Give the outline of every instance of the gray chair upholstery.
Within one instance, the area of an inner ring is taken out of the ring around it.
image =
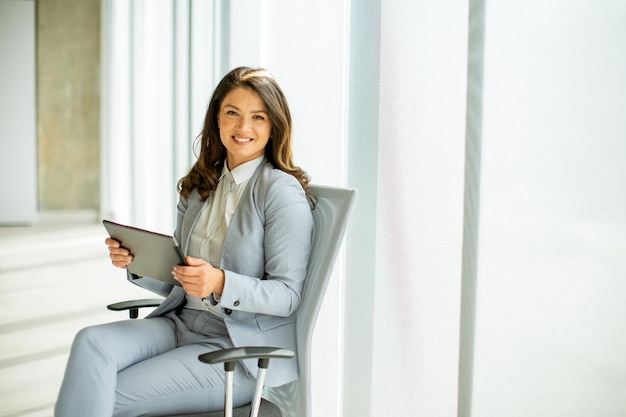
[[[345,232],[351,211],[356,200],[357,190],[317,185],[312,185],[311,190],[317,198],[316,205],[313,211],[314,225],[312,247],[303,293],[302,301],[298,311],[297,322],[297,339],[299,379],[283,386],[273,388],[265,387],[259,417],[311,417],[311,348],[313,332],[319,311]],[[158,305],[159,300],[152,299],[112,304],[107,307],[113,310],[128,310],[131,317],[136,317],[137,308]],[[233,416],[249,416],[250,405],[233,410]],[[183,417],[215,417],[222,416],[224,412],[187,415]]]

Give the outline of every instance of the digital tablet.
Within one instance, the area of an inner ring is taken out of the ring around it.
[[[107,220],[103,220],[103,224],[111,238],[120,242],[121,246],[129,250],[133,256],[133,260],[128,266],[128,271],[140,277],[148,277],[175,285],[180,285],[171,274],[172,268],[177,265],[186,265],[185,258],[175,238],[171,236],[121,224]]]

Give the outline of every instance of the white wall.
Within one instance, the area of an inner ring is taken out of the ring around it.
[[[481,190],[473,416],[548,417],[626,416],[626,359],[626,337],[622,331],[626,318],[626,185],[626,125],[623,118],[626,111],[626,3],[620,0],[514,1],[487,2]]]
[[[2,68],[0,72],[0,196],[0,224],[31,224],[36,220],[37,204],[37,171],[36,124],[36,78],[35,2],[31,1],[0,0],[0,60]]]

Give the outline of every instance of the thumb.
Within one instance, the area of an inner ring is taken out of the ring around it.
[[[198,258],[194,258],[190,256],[186,256],[185,259],[185,260],[189,266],[200,266],[206,263],[203,259]]]

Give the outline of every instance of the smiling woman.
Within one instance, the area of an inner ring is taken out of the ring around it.
[[[172,275],[179,285],[167,284],[128,272],[129,281],[166,298],[145,320],[129,320],[88,327],[78,332],[74,340],[55,409],[55,417],[112,416],[181,414],[221,410],[224,379],[222,365],[196,366],[198,355],[210,351],[243,346],[281,346],[296,352],[296,318],[307,270],[313,225],[308,174],[291,163],[291,121],[286,101],[278,84],[267,71],[241,67],[230,72],[220,82],[210,101],[201,137],[202,147],[198,160],[180,183],[175,236],[185,256],[186,265],[174,266]],[[251,372],[258,366],[255,360],[245,360],[237,364],[234,379],[238,385],[232,400],[235,406],[250,403],[256,383]],[[287,384],[299,376],[295,358],[281,361],[268,370],[265,385],[271,387]],[[109,237],[106,241],[112,265],[126,270],[133,260],[132,254],[117,241]]]

